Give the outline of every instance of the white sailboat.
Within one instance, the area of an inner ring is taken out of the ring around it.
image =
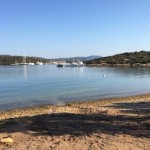
[[[39,61],[35,64],[38,65],[43,65],[43,62],[39,62]]]

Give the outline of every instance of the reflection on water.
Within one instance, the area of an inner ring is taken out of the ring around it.
[[[89,100],[105,98],[110,97],[122,96],[138,94],[146,93],[150,92],[150,83],[149,85],[150,77],[150,68],[141,68],[113,67],[92,68],[88,67],[74,68],[67,67],[61,68],[57,68],[56,66],[48,65],[38,66],[0,66],[0,110],[5,109],[11,109],[21,107],[25,107],[46,104],[64,104],[67,102],[72,101]]]
[[[27,80],[27,66],[25,64],[23,67],[24,79]]]
[[[84,69],[84,67],[80,67],[79,70],[81,75],[83,75]]]

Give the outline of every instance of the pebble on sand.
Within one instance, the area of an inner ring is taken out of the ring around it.
[[[13,143],[13,139],[10,137],[4,137],[0,139],[0,142],[3,143]]]

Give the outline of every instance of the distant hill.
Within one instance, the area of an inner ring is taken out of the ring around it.
[[[93,55],[92,56],[82,57],[76,57],[62,58],[57,58],[53,60],[59,61],[57,60],[64,61],[70,61],[68,62],[73,61],[88,61],[96,59],[101,58],[101,56]]]
[[[84,62],[88,65],[97,64],[115,65],[116,64],[130,64],[131,66],[136,63],[136,64],[138,63],[142,64],[146,64],[150,63],[150,51],[141,51],[137,52],[138,51],[134,52],[128,52],[120,54],[117,54],[113,56],[104,57],[97,59]]]
[[[63,58],[51,59],[47,59],[39,57],[28,57],[27,55],[26,60],[27,63],[31,62],[35,63],[39,61],[43,61],[41,62],[46,63],[47,61],[47,63],[51,62],[55,60],[56,61],[66,61],[70,62],[75,61],[87,61],[95,59],[100,58],[100,56],[92,55],[93,56],[83,57],[79,57]],[[0,65],[9,65],[17,63],[22,63],[23,61],[23,56],[18,56],[4,55],[0,55]]]
[[[4,55],[0,55],[0,65],[10,65],[16,63],[22,63],[23,61],[23,56],[16,56]],[[45,63],[50,61],[49,60],[44,58],[36,57],[26,57],[26,61],[27,63],[32,62],[37,63],[35,62],[41,61]]]

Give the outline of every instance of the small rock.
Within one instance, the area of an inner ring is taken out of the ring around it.
[[[4,137],[6,138],[1,138],[0,141],[2,143],[13,143],[13,139],[9,137]]]

